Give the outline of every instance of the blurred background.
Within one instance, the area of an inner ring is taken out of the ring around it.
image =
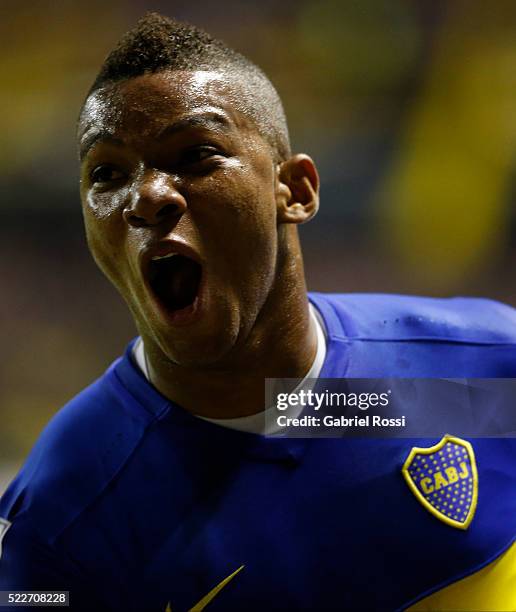
[[[427,295],[485,295],[516,305],[516,3],[512,1],[443,0],[262,0],[259,4],[238,0],[154,1],[143,0],[23,2],[3,0],[0,27],[0,119],[3,145],[0,150],[0,272],[2,280],[1,314],[4,328],[0,367],[0,491],[18,467],[46,422],[63,403],[101,373],[136,332],[124,305],[93,265],[83,238],[74,134],[76,118],[84,96],[103,59],[122,34],[148,9],[197,24],[246,54],[268,73],[284,100],[295,150],[310,153],[319,165],[322,182],[322,208],[316,220],[301,229],[310,290],[413,293]]]

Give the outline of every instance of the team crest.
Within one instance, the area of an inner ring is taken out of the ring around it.
[[[0,518],[0,557],[1,559],[2,551],[2,541],[7,531],[11,525],[11,521],[10,523],[7,519]]]
[[[467,529],[473,518],[476,509],[478,493],[478,476],[474,452],[471,444],[465,440],[446,434],[438,444],[428,448],[413,447],[408,456],[403,466],[402,471],[404,477],[411,490],[424,507],[443,522],[451,526],[462,529]]]

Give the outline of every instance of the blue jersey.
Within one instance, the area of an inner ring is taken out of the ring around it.
[[[516,530],[516,439],[472,439],[479,484],[476,514],[468,529],[457,529],[436,518],[419,503],[405,481],[401,470],[414,446],[431,446],[439,440],[375,439],[275,439],[228,429],[195,417],[159,394],[147,381],[132,361],[131,346],[101,378],[77,396],[50,421],[21,471],[0,501],[1,532],[0,590],[69,590],[73,610],[128,610],[151,612],[201,610],[207,604],[212,611],[398,610],[477,571],[510,549]],[[516,312],[511,308],[489,300],[416,298],[399,296],[311,294],[310,299],[323,318],[327,334],[327,354],[320,377],[516,377]]]

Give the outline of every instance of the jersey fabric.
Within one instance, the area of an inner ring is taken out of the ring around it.
[[[516,439],[469,439],[476,456],[479,487],[476,515],[467,530],[449,527],[421,506],[404,481],[401,469],[412,447],[436,444],[436,439],[277,439],[228,429],[195,417],[162,396],[148,382],[130,358],[134,341],[102,377],[68,403],[48,424],[23,468],[0,501],[0,516],[4,521],[0,570],[0,590],[70,590],[71,609],[152,612],[202,610],[206,604],[211,612],[251,611],[399,610],[472,575],[507,556],[516,532]],[[512,308],[486,299],[436,299],[398,296],[310,294],[310,299],[321,315],[327,332],[327,353],[320,377],[516,377],[516,312]]]

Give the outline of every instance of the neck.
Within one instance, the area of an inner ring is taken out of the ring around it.
[[[147,353],[149,374],[152,383],[162,394],[192,413],[211,418],[234,418],[258,413],[264,409],[264,392],[265,378],[303,378],[309,370],[315,356],[317,345],[316,331],[310,316],[300,248],[296,237],[290,242],[291,246],[278,261],[278,273],[265,303],[257,316],[251,332],[218,363],[210,366],[186,367],[163,360],[162,356],[150,339],[143,337]]]

